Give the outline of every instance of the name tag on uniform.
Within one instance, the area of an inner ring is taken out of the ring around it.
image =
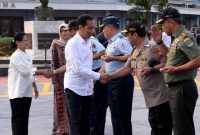
[[[145,63],[145,61],[140,61],[138,64],[138,68],[141,69],[144,67]]]
[[[112,54],[112,56],[115,52],[115,45],[113,44],[109,46],[108,47],[106,51],[107,54]]]
[[[134,69],[136,68],[136,61],[137,60],[133,59],[131,61],[131,68]]]

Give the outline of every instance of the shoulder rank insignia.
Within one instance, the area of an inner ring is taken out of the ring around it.
[[[120,35],[119,38],[121,39],[126,38],[122,35]]]

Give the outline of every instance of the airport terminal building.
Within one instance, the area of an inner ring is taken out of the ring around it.
[[[74,19],[81,14],[86,13],[91,14],[95,19],[98,27],[102,23],[102,19],[106,14],[110,13],[120,18],[120,27],[122,30],[130,19],[126,12],[134,5],[126,5],[127,0],[49,0],[49,6],[54,8],[55,16],[55,20],[66,20],[66,22],[69,20]],[[14,32],[23,31],[24,27],[24,21],[34,21],[35,7],[36,7],[41,5],[39,0],[0,0],[0,36],[13,36]],[[187,28],[191,28],[194,24],[199,25],[200,21],[200,0],[169,0],[169,3],[180,11],[183,19]],[[152,8],[152,18],[150,24],[154,23],[157,19],[157,15],[156,4]]]

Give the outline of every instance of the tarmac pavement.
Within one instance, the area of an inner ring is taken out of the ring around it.
[[[37,100],[33,99],[32,102],[30,113],[29,124],[29,135],[51,135],[52,126],[53,110],[53,103],[52,86],[50,82],[50,80],[45,79],[42,77],[38,77],[38,86],[40,91],[40,95],[41,95]],[[136,81],[136,89],[134,92],[133,104],[132,111],[132,119],[133,135],[150,135],[150,127],[148,123],[148,111],[145,106],[143,95]],[[7,78],[5,77],[0,77],[0,135],[12,135],[11,130],[11,113],[9,101],[6,93],[7,89]],[[200,99],[198,99],[194,115],[195,127],[196,131],[196,135],[200,135]],[[112,127],[110,113],[109,109],[108,109],[106,118],[106,122],[105,135],[113,135],[112,131]],[[200,89],[200,77],[198,76],[197,75],[196,81],[198,85],[199,91]]]

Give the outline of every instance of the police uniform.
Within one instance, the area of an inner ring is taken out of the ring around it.
[[[153,135],[171,135],[172,133],[172,118],[169,105],[168,98],[168,92],[167,94],[168,89],[164,80],[164,77],[162,73],[158,71],[153,71],[153,70],[149,73],[145,75],[141,76],[139,72],[140,69],[144,67],[153,67],[161,63],[165,63],[167,59],[163,57],[160,52],[158,48],[154,43],[149,41],[150,40],[146,40],[146,42],[143,48],[139,50],[135,48],[133,50],[126,64],[127,67],[131,68],[136,75],[138,79],[142,92],[143,92],[145,101],[147,108],[149,108],[149,113],[148,117],[151,128],[152,128],[151,133]]]
[[[121,78],[113,79],[108,82],[108,103],[111,111],[111,115],[114,135],[132,135],[132,134],[131,113],[132,109],[133,89],[134,85],[132,74],[129,75]],[[108,42],[108,47],[107,45],[106,53],[107,55],[116,56],[126,56],[131,54],[132,48],[132,47],[128,41],[121,33],[118,33],[112,37]],[[105,62],[105,67],[106,73],[110,73],[115,71],[119,69],[124,66],[125,62],[117,61],[113,61],[109,62]]]
[[[165,80],[169,88],[169,100],[173,119],[173,123],[174,135],[195,135],[195,130],[194,126],[193,117],[195,107],[197,98],[198,98],[198,94],[197,87],[194,80],[196,76],[197,72],[197,69],[190,69],[181,72],[177,72],[169,74],[165,73]],[[173,40],[174,39],[167,55],[167,58],[166,67],[170,66],[174,66],[175,67],[183,65],[189,62],[196,57],[200,56],[200,50],[192,33],[185,29],[185,27],[180,25],[181,27],[176,30],[172,35]],[[180,20],[181,16],[178,10],[174,8],[167,8],[162,15],[160,20],[157,21],[157,23],[162,23],[167,19],[172,19],[179,23],[180,23]]]

